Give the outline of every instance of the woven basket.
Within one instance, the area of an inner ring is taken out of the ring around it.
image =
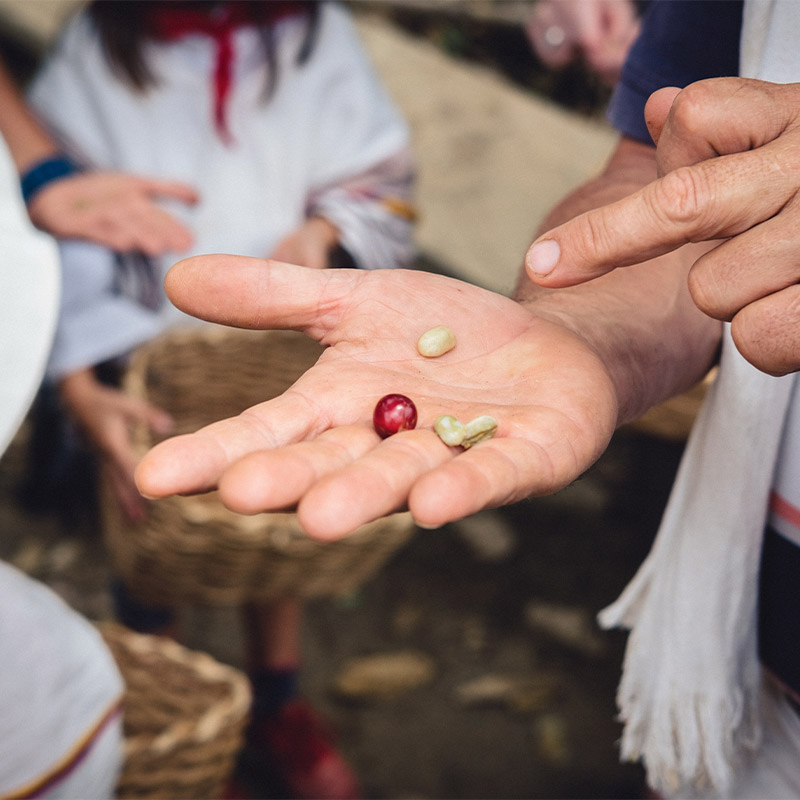
[[[408,513],[395,514],[369,524],[342,540],[325,544],[309,539],[302,531],[293,512],[242,516],[226,510],[214,493],[189,497],[172,497],[152,502],[145,523],[130,525],[106,488],[101,499],[105,536],[112,563],[133,594],[145,602],[164,605],[191,603],[210,605],[233,605],[281,596],[316,597],[348,594],[373,575],[416,530]],[[168,410],[176,419],[177,433],[189,432],[282,393],[314,363],[323,349],[305,335],[289,331],[250,331],[210,326],[175,331],[138,349],[124,378],[124,390]],[[142,428],[136,434],[138,451],[143,455],[155,442]]]
[[[221,797],[224,785],[233,770],[242,745],[251,699],[249,682],[239,670],[218,662],[208,655],[190,650],[166,638],[139,634],[113,623],[100,623],[98,627],[116,661],[125,683],[124,714],[124,761],[116,792],[118,798],[167,798],[171,800]]]

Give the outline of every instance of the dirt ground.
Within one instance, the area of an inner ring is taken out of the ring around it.
[[[618,764],[614,696],[625,640],[623,632],[599,632],[592,619],[598,610],[615,599],[648,549],[682,445],[628,430],[619,432],[606,454],[584,478],[555,496],[531,500],[433,531],[418,531],[377,576],[347,598],[314,600],[309,607],[305,637],[304,694],[329,717],[370,798],[641,798],[643,777],[638,766]],[[95,620],[110,618],[109,571],[102,535],[88,504],[66,526],[53,512],[26,511],[18,501],[17,490],[25,462],[25,429],[0,463],[0,556],[48,584],[78,610]],[[337,681],[358,660],[380,654],[396,661],[411,656],[426,666],[427,673],[390,696],[374,696],[368,683],[354,695],[336,691]],[[186,613],[187,644],[240,667],[242,638],[234,609],[195,608]],[[252,760],[242,759],[241,772],[261,798],[280,797],[280,791]]]

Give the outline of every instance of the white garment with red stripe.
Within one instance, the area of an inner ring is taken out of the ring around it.
[[[791,398],[774,477],[769,517],[769,524],[787,540],[800,547],[800,392],[795,385]],[[798,576],[798,586],[800,589],[800,576]]]
[[[2,706],[0,717],[0,796],[63,798],[94,800],[113,797],[117,776],[122,762],[121,699],[124,685],[115,664],[98,631],[63,602],[52,590],[0,561],[0,695]]]

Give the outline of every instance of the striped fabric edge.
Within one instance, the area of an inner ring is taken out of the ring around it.
[[[29,800],[42,796],[54,786],[68,777],[81,763],[91,750],[93,745],[103,731],[115,721],[123,712],[123,698],[120,696],[97,721],[52,768],[44,774],[9,794],[0,794],[0,800]]]
[[[800,510],[784,498],[773,489],[770,495],[769,507],[771,511],[796,527],[800,529]]]

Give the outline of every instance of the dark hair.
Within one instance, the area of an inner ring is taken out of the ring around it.
[[[152,0],[92,0],[87,11],[96,27],[104,53],[113,71],[136,89],[143,91],[157,85],[157,79],[144,59],[142,43],[155,37],[148,23],[148,12],[156,5]],[[270,97],[277,83],[277,65],[273,35],[274,14],[269,13],[272,3],[268,0],[226,0],[223,5],[237,5],[260,28],[265,58],[269,67],[266,97]],[[306,7],[306,33],[296,59],[298,65],[305,64],[313,51],[318,31],[321,0],[305,0],[301,3],[282,4]],[[221,4],[216,0],[159,0],[158,5],[210,12]]]

